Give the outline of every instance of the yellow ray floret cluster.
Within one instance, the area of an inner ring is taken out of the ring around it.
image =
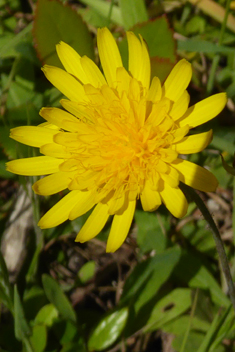
[[[106,251],[112,252],[119,248],[127,236],[134,214],[136,202],[139,197],[144,211],[155,211],[163,203],[175,217],[183,217],[187,210],[187,201],[179,186],[180,181],[196,189],[203,191],[214,191],[217,186],[217,180],[209,171],[184,159],[180,158],[179,154],[188,154],[200,152],[210,143],[213,131],[188,136],[189,130],[215,117],[226,105],[226,94],[220,93],[212,96],[188,108],[189,96],[186,89],[191,79],[192,72],[191,65],[185,60],[179,61],[162,86],[158,78],[154,77],[150,85],[150,60],[147,48],[142,38],[138,38],[131,32],[127,32],[129,52],[129,72],[124,68],[116,42],[107,28],[99,29],[97,38],[99,54],[104,74],[99,69],[87,56],[81,57],[68,45],[62,42],[57,45],[57,53],[65,69],[45,65],[43,70],[48,80],[69,99],[60,100],[64,110],[56,108],[43,108],[40,114],[47,122],[35,127],[31,126],[18,127],[11,130],[11,138],[27,145],[40,148],[41,156],[11,161],[6,165],[9,171],[22,175],[48,175],[35,183],[32,189],[39,195],[50,195],[66,189],[70,191],[38,221],[41,228],[54,227],[68,219],[73,220],[94,207],[90,216],[78,234],[75,241],[84,242],[96,236],[105,225],[110,215],[114,215]]]

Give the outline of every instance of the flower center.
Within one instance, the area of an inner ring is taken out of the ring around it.
[[[170,169],[167,163],[177,158],[177,154],[172,147],[175,132],[178,127],[168,114],[170,103],[169,99],[164,99],[154,104],[146,99],[146,95],[141,86],[135,79],[131,79],[128,91],[119,91],[108,86],[102,86],[99,90],[90,85],[83,86],[90,101],[82,107],[85,118],[80,124],[82,128],[77,131],[77,137],[80,144],[78,150],[73,156],[77,161],[76,165],[78,172],[76,179],[76,188],[81,189],[96,189],[102,198],[112,192],[118,197],[120,192],[128,192],[129,199],[135,199],[143,190],[146,180],[150,181],[153,189],[157,190],[161,175],[169,173]]]

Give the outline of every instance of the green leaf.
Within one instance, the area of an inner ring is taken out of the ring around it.
[[[112,313],[108,315],[100,321],[92,333],[88,341],[88,346],[89,350],[99,351],[109,347],[115,342],[120,335],[126,324],[128,316],[128,308],[125,307]]]
[[[14,287],[14,315],[15,331],[15,335],[18,340],[23,341],[26,339],[26,341],[31,334],[31,330],[25,318],[24,310],[21,302],[19,294],[17,288],[16,284]]]
[[[157,302],[152,311],[145,330],[148,331],[155,330],[161,327],[166,323],[177,317],[183,313],[190,308],[191,304],[191,289],[175,289],[167,295]]]
[[[137,231],[137,242],[142,252],[145,253],[154,249],[158,253],[163,252],[166,246],[166,241],[167,243],[166,237],[163,233],[157,217],[155,213],[150,213],[138,210],[136,210],[135,214],[135,218],[138,230]]]
[[[90,261],[86,263],[85,263],[79,271],[78,274],[79,280],[80,278],[81,283],[85,283],[91,279],[94,276],[96,268],[96,264],[95,261]]]
[[[55,319],[58,318],[58,311],[53,304],[48,304],[41,308],[34,320],[35,324],[43,324],[49,327],[52,326]]]
[[[0,299],[3,304],[12,312],[13,312],[13,298],[12,289],[9,282],[9,278],[7,268],[1,250],[0,253]]]
[[[234,49],[226,46],[220,46],[211,42],[203,40],[189,39],[185,39],[187,40],[178,40],[177,43],[178,50],[183,50],[193,52],[213,53],[214,54],[219,53],[223,54],[234,53]]]
[[[108,19],[110,12],[110,8],[111,4],[108,2],[101,0],[95,0],[97,1],[91,0],[81,0],[81,2],[89,6],[90,6],[91,9],[95,10],[98,14],[107,19]],[[113,5],[112,8],[111,17],[111,21],[121,26],[123,26],[123,21],[121,11],[119,7],[115,5]]]
[[[47,333],[46,326],[44,325],[37,325],[33,327],[32,331],[32,335],[29,339],[33,349],[33,352],[41,352],[45,351],[45,349],[47,342]]]
[[[225,170],[230,174],[234,176],[235,176],[235,168],[231,166],[230,167],[224,159],[222,155],[221,153],[221,155],[222,163]]]
[[[94,50],[92,37],[86,25],[83,21],[80,15],[79,15],[68,5],[64,5],[60,2],[56,0],[38,0],[35,15],[33,33],[37,51],[40,59],[44,63],[61,67],[62,66],[56,53],[56,46],[60,41],[64,41],[75,49],[81,56],[86,55],[92,59],[94,59]]]
[[[147,21],[148,20],[148,16],[144,1],[142,0],[119,0],[123,22],[125,29],[128,29],[132,27],[138,23]]]
[[[230,301],[226,295],[225,295],[216,281],[212,275],[206,267],[202,262],[201,259],[191,252],[187,253],[185,252],[182,256],[179,262],[174,271],[174,275],[176,276],[177,283],[179,283],[179,280],[185,284],[189,285],[189,287],[194,288],[199,288],[210,291],[213,302],[220,306],[226,306],[230,305]]]
[[[141,263],[136,266],[131,274],[126,281],[123,289],[123,293],[121,299],[121,303],[125,304],[130,303],[130,299],[134,299],[135,309],[136,312],[156,294],[162,285],[169,277],[172,271],[176,264],[179,260],[181,253],[179,248],[175,247],[167,250],[165,252],[158,254],[151,258]]]
[[[60,286],[53,278],[46,274],[45,273],[42,277],[42,281],[45,292],[46,295],[49,301],[56,307],[58,311],[64,319],[69,320],[70,320],[75,323],[76,323],[76,315],[68,299],[62,290]]]
[[[9,34],[1,38],[0,44],[0,58],[2,59],[10,57],[15,57],[19,55],[19,50],[18,52],[17,47],[18,45],[22,46],[21,45],[29,40],[29,36],[31,32],[32,28],[32,23],[30,23],[30,24],[17,34]]]

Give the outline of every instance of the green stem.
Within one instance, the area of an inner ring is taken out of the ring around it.
[[[220,54],[216,54],[213,59],[209,77],[208,79],[207,88],[207,93],[210,94],[213,88],[214,83],[215,79],[216,69],[217,69],[220,57]],[[219,46],[222,45],[223,40],[225,31],[226,30],[226,26],[229,13],[230,6],[231,0],[227,0],[226,4],[225,15],[222,24],[220,32],[218,43]]]
[[[227,257],[225,251],[223,243],[218,229],[212,217],[205,204],[197,193],[190,187],[185,185],[186,184],[181,184],[182,189],[185,193],[189,195],[196,204],[207,222],[209,225],[212,232],[216,247],[219,258],[224,275],[228,286],[228,289],[229,295],[235,312],[235,287],[232,278]]]
[[[199,290],[197,288],[195,294],[191,311],[190,316],[190,320],[185,334],[184,337],[180,350],[180,352],[184,352],[189,333],[191,328],[193,319],[195,312],[195,311],[197,304]]]

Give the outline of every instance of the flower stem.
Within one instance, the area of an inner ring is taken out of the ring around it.
[[[207,84],[207,93],[210,94],[213,88],[215,77],[217,67],[219,62],[220,56],[219,54],[216,54],[213,59],[211,68],[210,73]],[[230,5],[231,0],[227,0],[226,4],[225,15],[222,24],[219,37],[218,44],[219,46],[222,45],[224,35],[226,27],[228,17],[229,13]]]
[[[225,251],[223,243],[218,229],[210,213],[205,204],[197,193],[190,187],[185,185],[186,184],[181,184],[182,189],[185,193],[189,195],[191,199],[195,202],[211,229],[215,243],[217,251],[221,265],[228,287],[228,289],[229,295],[235,312],[235,287],[232,278],[227,257]]]

